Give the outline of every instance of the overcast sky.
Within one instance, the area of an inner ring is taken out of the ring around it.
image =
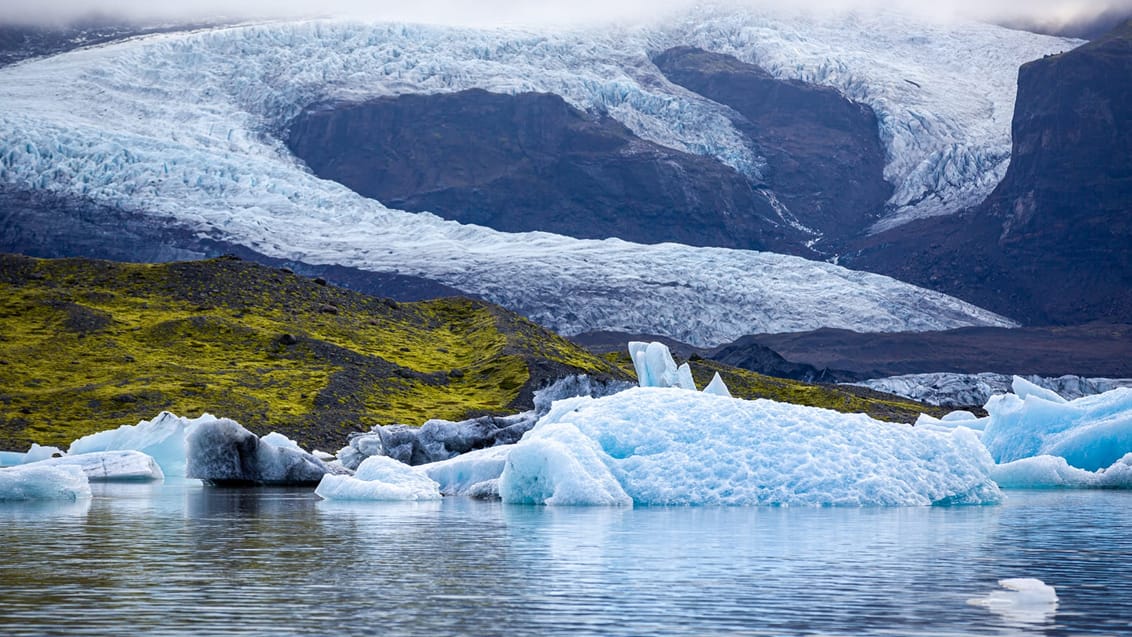
[[[647,19],[666,12],[695,4],[694,0],[274,0],[168,0],[161,2],[150,0],[0,0],[0,22],[65,22],[94,15],[121,16],[143,21],[198,21],[239,18],[263,18],[330,15],[482,26],[501,24],[556,23],[561,24],[596,21],[622,21]],[[749,0],[747,4],[765,5],[777,2],[791,7],[808,6],[816,9],[881,7],[928,14],[940,18],[956,17],[1055,24],[1094,17],[1109,9],[1132,12],[1132,0],[761,0]]]

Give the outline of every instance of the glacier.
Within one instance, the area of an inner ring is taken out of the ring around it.
[[[992,395],[1011,391],[1014,376],[1007,374],[988,372],[973,374],[938,372],[939,373],[909,374],[867,380],[848,384],[860,386],[938,406],[951,407],[982,406]],[[1073,399],[1105,392],[1120,387],[1132,387],[1132,379],[1096,378],[1085,378],[1073,375],[1065,375],[1058,377],[1045,377],[1027,374],[1024,379],[1033,384],[1045,388],[1066,399]]]
[[[1017,65],[1079,43],[974,23],[936,24],[900,15],[768,13],[751,9],[702,10],[649,27],[485,29],[312,20],[155,35],[0,68],[0,188],[45,191],[143,214],[189,228],[200,237],[242,245],[272,258],[427,277],[495,302],[565,334],[604,330],[662,334],[698,345],[718,344],[748,333],[802,331],[824,326],[876,331],[908,331],[1014,323],[959,301],[875,275],[780,255],[664,244],[645,246],[614,240],[584,241],[543,233],[508,234],[442,220],[434,215],[393,210],[312,175],[289,154],[280,138],[288,121],[308,104],[412,93],[435,93],[477,88],[506,93],[539,91],[557,93],[578,108],[614,117],[642,137],[680,150],[711,156],[756,179],[762,160],[730,123],[727,109],[667,82],[647,56],[675,44],[691,44],[760,64],[776,75],[830,85],[876,109],[889,158],[885,176],[896,185],[891,221],[952,209],[980,200],[997,182],[1007,163]]]

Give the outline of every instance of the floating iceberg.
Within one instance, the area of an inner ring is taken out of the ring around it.
[[[92,497],[87,476],[80,467],[70,465],[52,466],[36,463],[0,469],[0,501],[57,499],[68,500],[75,500]]]
[[[1059,600],[1055,589],[1041,580],[1033,578],[1011,578],[999,580],[998,583],[1002,590],[995,590],[984,597],[967,600],[969,604],[984,607],[997,614],[1012,624],[1032,627],[1052,622],[1057,610]]]
[[[438,483],[419,470],[386,456],[375,455],[365,459],[360,465],[354,476],[327,474],[323,476],[314,493],[327,500],[365,500],[398,501],[437,500],[441,497]]]
[[[327,464],[293,444],[278,446],[264,441],[231,419],[213,419],[195,424],[186,438],[186,476],[216,485],[241,484],[274,485],[311,485],[319,483],[323,476],[333,470]]]
[[[155,459],[147,454],[134,450],[117,450],[115,451],[94,452],[83,454],[74,454],[38,461],[33,466],[50,466],[55,467],[74,466],[81,469],[89,481],[155,481],[164,479],[164,474]]]
[[[997,463],[1005,463],[1041,455],[1057,456],[1065,459],[1072,467],[1092,471],[1109,467],[1132,451],[1132,389],[1118,388],[1104,393],[1068,401],[1017,376],[1014,383],[1015,393],[994,396],[985,404],[990,418],[981,439]]]
[[[641,387],[600,399],[579,398],[560,401],[509,453],[498,486],[504,502],[551,504],[742,505],[916,505],[1000,502],[1001,493],[989,476],[994,463],[974,432],[964,428],[945,434],[877,421],[867,416],[760,400],[750,401],[676,389]]]
[[[168,412],[162,412],[151,421],[141,421],[135,425],[124,425],[116,429],[103,431],[80,438],[70,444],[69,455],[85,454],[93,452],[117,450],[137,450],[152,456],[166,476],[184,476],[186,457],[185,436],[199,423],[215,420],[214,416],[206,414],[194,419],[180,417]]]

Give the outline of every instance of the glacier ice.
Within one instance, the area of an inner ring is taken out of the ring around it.
[[[295,485],[316,484],[332,469],[325,463],[294,445],[277,446],[262,440],[233,420],[214,418],[197,423],[185,437],[186,453],[185,475],[214,485],[237,484],[280,485]]]
[[[0,186],[46,191],[173,220],[199,235],[248,247],[271,257],[427,277],[486,298],[567,335],[597,329],[663,334],[701,346],[726,342],[748,333],[798,331],[826,326],[878,331],[944,329],[969,325],[1011,325],[1010,321],[954,299],[882,277],[780,255],[664,244],[643,246],[616,240],[580,241],[542,233],[509,234],[394,210],[310,174],[291,157],[277,136],[301,107],[317,102],[478,88],[507,93],[537,91],[557,93],[582,110],[610,115],[643,137],[677,149],[713,156],[747,174],[756,174],[760,160],[730,123],[726,108],[671,85],[649,61],[649,52],[686,43],[758,63],[777,76],[828,84],[876,109],[890,160],[885,176],[897,186],[892,203],[898,215],[916,215],[976,202],[994,187],[1006,166],[1016,70],[1021,62],[1075,46],[1076,42],[971,23],[933,24],[893,15],[802,17],[740,10],[690,14],[688,19],[641,29],[485,30],[326,21],[304,21],[157,35],[5,67],[0,72]]]
[[[165,479],[162,470],[153,457],[136,450],[116,450],[67,455],[56,458],[51,458],[35,462],[34,466],[52,466],[56,467],[69,466],[79,467],[90,481],[157,481]]]
[[[656,342],[645,343],[634,341],[628,343],[628,350],[637,375],[639,386],[644,387],[678,387],[695,391],[696,387],[687,363],[677,366],[668,347],[662,343]]]
[[[862,386],[938,406],[950,407],[981,406],[994,394],[1012,391],[1013,375],[987,372],[975,374],[941,372],[939,373],[911,374],[872,379],[850,384]],[[1087,378],[1071,375],[1056,377],[1041,377],[1034,374],[1022,377],[1030,383],[1052,391],[1062,397],[1069,399],[1101,393],[1120,387],[1132,387],[1132,379]]]
[[[35,463],[0,469],[0,501],[27,500],[77,500],[91,497],[91,491],[88,479],[81,467],[72,465],[53,466]]]
[[[1120,388],[1100,394],[1067,401],[1059,397],[1052,399],[1046,392],[1035,392],[1032,385],[1019,378],[1016,387],[1023,393],[991,396],[985,406],[990,418],[982,435],[983,442],[997,463],[1004,463],[1041,455],[1060,456],[1075,468],[1094,471],[1108,467],[1132,451],[1132,389]]]
[[[143,420],[135,425],[124,425],[115,429],[98,432],[78,439],[71,443],[68,453],[74,455],[113,450],[137,450],[153,457],[167,477],[185,477],[186,450],[185,435],[200,423],[216,419],[208,413],[194,419],[180,417],[168,412],[162,412],[150,421]]]
[[[975,433],[962,427],[945,434],[877,421],[865,416],[761,400],[749,401],[677,389],[644,387],[598,399],[580,398],[559,401],[510,452],[498,486],[504,502],[564,504],[607,504],[850,505],[915,505],[999,502],[1001,494],[989,475],[993,462]]]
[[[375,455],[367,458],[362,462],[353,476],[329,474],[323,475],[314,493],[327,500],[371,500],[394,501],[436,500],[441,498],[439,484],[420,471],[394,459],[386,456]]]

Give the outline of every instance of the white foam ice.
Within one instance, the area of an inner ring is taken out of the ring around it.
[[[826,326],[871,331],[904,331],[1013,323],[954,299],[881,277],[781,255],[665,244],[644,246],[616,240],[581,241],[543,233],[509,234],[385,208],[337,184],[317,179],[291,158],[279,136],[293,116],[311,102],[480,88],[505,93],[532,91],[557,93],[579,108],[612,116],[646,139],[689,152],[713,156],[747,174],[757,174],[761,160],[730,123],[727,109],[665,81],[647,56],[675,44],[691,44],[756,62],[776,75],[831,85],[876,109],[888,160],[885,176],[895,184],[894,219],[954,209],[983,198],[1006,170],[1016,70],[1021,62],[1075,46],[1076,42],[972,23],[934,24],[891,14],[869,17],[857,14],[799,15],[739,10],[699,12],[655,27],[575,30],[471,29],[326,21],[306,21],[157,35],[0,68],[0,186],[51,192],[141,213],[186,226],[200,236],[240,244],[271,257],[427,277],[486,298],[566,334],[602,329],[663,334],[699,345],[719,344],[749,333],[800,331]]]
[[[71,465],[52,466],[35,463],[0,469],[0,501],[45,500],[78,500],[92,497],[88,479],[81,467]]]
[[[353,476],[328,474],[323,476],[315,491],[317,495],[328,500],[364,500],[399,501],[438,500],[441,496],[438,483],[430,478],[421,471],[386,456],[375,455],[367,458],[362,462]]]
[[[944,434],[878,421],[861,414],[848,414],[763,400],[749,401],[677,389],[636,388],[601,399],[581,398],[559,401],[510,452],[498,486],[504,502],[552,504],[608,504],[849,505],[915,505],[999,502],[1000,492],[989,476],[992,461],[974,432],[963,428]]]

